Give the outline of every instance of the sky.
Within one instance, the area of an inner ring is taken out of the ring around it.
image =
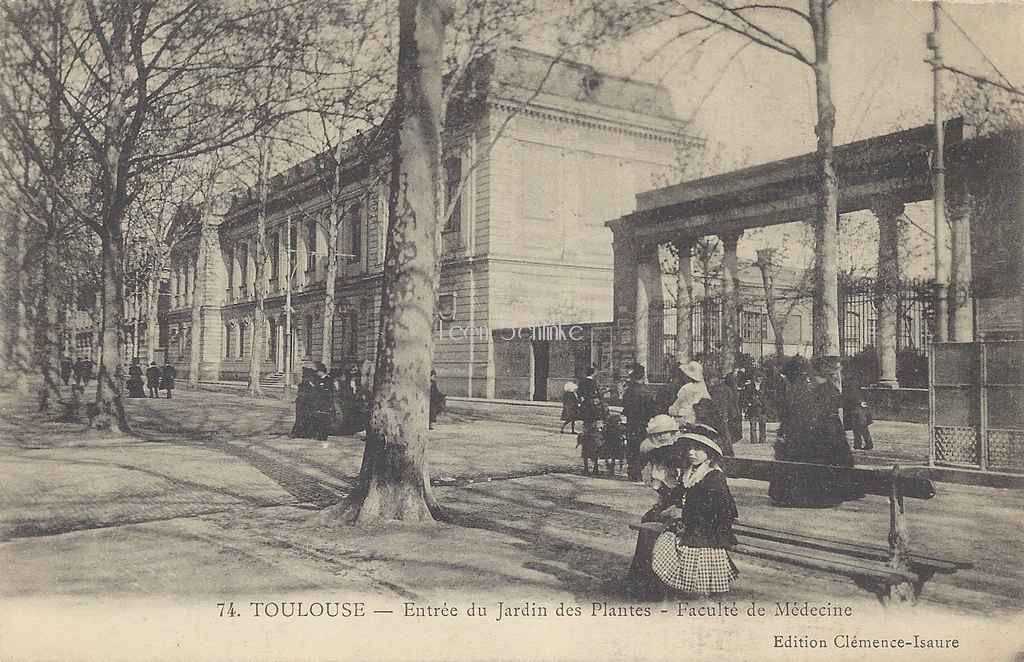
[[[660,48],[674,26],[654,29],[602,54],[612,66],[649,80],[660,80],[671,92],[678,115],[692,119],[697,132],[724,145],[726,157],[758,163],[814,150],[815,116],[813,78],[810,68],[793,59],[755,45],[744,48],[730,60],[745,42],[740,36],[720,35],[703,47],[698,62],[689,50],[694,39]],[[932,30],[932,3],[913,0],[839,0],[831,10],[833,99],[837,111],[836,144],[932,121],[932,76],[925,34]],[[974,3],[946,1],[940,27],[945,63],[994,79],[1001,78],[985,58],[985,54],[1015,86],[1024,88],[1024,2]],[[789,30],[797,39],[810,31]],[[956,24],[985,52],[983,56]],[[645,60],[657,51],[661,54],[649,63]],[[806,7],[803,1],[791,4]]]
[[[603,50],[595,60],[597,65],[638,78],[659,82],[670,90],[678,116],[692,121],[692,130],[713,145],[714,159],[705,165],[705,175],[814,151],[816,115],[812,69],[792,58],[755,45],[747,45],[741,36],[719,35],[694,51],[694,37],[664,45],[680,29],[677,24],[655,27],[619,45]],[[835,140],[838,144],[932,122],[932,75],[925,35],[933,29],[932,3],[913,0],[838,0],[831,12],[831,48],[833,101],[837,112]],[[1024,0],[994,3],[943,2],[940,27],[944,63],[995,80],[1008,79],[1013,86],[1024,90]],[[928,277],[933,261],[930,245],[931,203],[907,206],[907,258],[904,263],[907,275]],[[864,241],[841,246],[843,266],[872,267],[878,228],[861,221]],[[798,245],[801,231],[781,230],[751,235],[740,244],[740,255],[750,259],[761,241]],[[790,36],[810,54],[809,29],[798,23],[770,24]],[[790,250],[789,262],[793,267],[807,262],[809,248]],[[788,0],[787,4],[806,10],[806,1]],[[953,74],[946,73],[943,84],[951,88]]]

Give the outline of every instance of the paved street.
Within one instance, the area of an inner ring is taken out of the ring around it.
[[[439,600],[500,594],[502,600],[630,600],[623,580],[636,538],[627,527],[654,501],[648,488],[623,479],[581,477],[574,436],[557,434],[556,414],[498,407],[492,417],[479,403],[453,403],[453,411],[443,416],[431,438],[431,474],[450,521],[429,529],[398,527],[370,531],[321,526],[318,511],[349,491],[361,458],[360,441],[335,436],[326,442],[290,439],[291,404],[269,399],[252,400],[233,394],[179,391],[173,400],[128,401],[137,437],[86,432],[55,423],[28,425],[24,407],[4,396],[0,421],[0,551],[0,596],[19,600],[76,598],[95,600],[169,596],[192,600],[231,596],[341,591],[390,600]],[[922,605],[949,613],[994,618],[1020,612],[1024,572],[1012,551],[1024,548],[1024,532],[1019,525],[1024,499],[1022,491],[941,484],[934,500],[907,503],[914,548],[972,560],[976,568],[929,582]],[[824,511],[772,508],[763,483],[730,481],[743,521],[884,543],[888,527],[888,502],[875,496]],[[742,576],[731,598],[739,601],[840,600],[876,614],[878,608],[862,590],[845,580],[744,559],[737,560]]]

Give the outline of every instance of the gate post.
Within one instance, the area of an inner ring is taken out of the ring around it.
[[[979,463],[981,471],[988,471],[988,410],[987,385],[988,381],[987,372],[987,347],[985,343],[973,343],[978,350],[977,354],[980,361],[977,389],[979,401],[978,443],[979,455]]]

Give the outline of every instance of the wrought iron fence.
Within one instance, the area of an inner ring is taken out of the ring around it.
[[[840,282],[839,302],[840,345],[843,356],[852,356],[869,347],[877,347],[878,293],[873,279]],[[897,300],[897,352],[909,351],[922,356],[926,356],[934,318],[930,283],[922,280],[908,280],[900,283],[893,295]],[[676,309],[674,305],[652,307],[649,313],[648,336],[648,373],[652,381],[667,379],[675,360],[676,340]],[[724,345],[724,317],[721,297],[715,296],[699,299],[691,309],[690,318],[691,353],[695,355],[716,356]],[[764,303],[745,301],[740,320],[741,350],[758,361],[774,353],[769,321]],[[808,339],[790,337],[793,333],[787,333],[787,345],[802,343]]]

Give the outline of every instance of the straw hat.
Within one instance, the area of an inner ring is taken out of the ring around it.
[[[679,432],[679,425],[674,417],[663,414],[659,414],[651,418],[647,425],[646,430],[648,435],[666,432]]]
[[[704,382],[704,372],[700,363],[696,361],[691,361],[683,365],[679,366],[681,371],[687,376],[697,382]]]
[[[723,457],[723,452],[719,444],[716,440],[719,436],[717,432],[709,426],[703,425],[698,426],[694,426],[687,432],[680,435],[679,439],[700,444],[713,451],[719,457]]]
[[[567,393],[571,393],[576,392],[578,387],[575,383],[571,382],[566,382],[563,387],[563,391]]]

